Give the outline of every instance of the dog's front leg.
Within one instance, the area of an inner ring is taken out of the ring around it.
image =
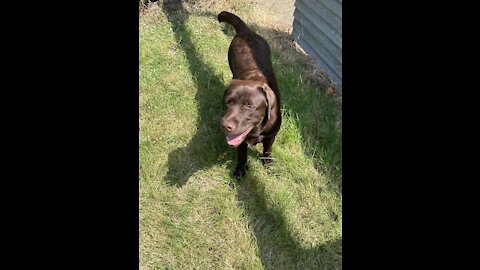
[[[246,175],[248,167],[247,164],[247,145],[246,141],[244,141],[238,146],[237,153],[237,166],[233,175],[236,178],[243,177]]]

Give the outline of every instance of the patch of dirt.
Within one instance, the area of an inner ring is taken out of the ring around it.
[[[263,1],[259,1],[259,6],[261,6],[264,11],[268,12],[271,16],[272,21],[277,25],[286,30],[290,33],[293,25],[294,16],[293,16],[295,8],[294,4],[296,0],[265,0]]]

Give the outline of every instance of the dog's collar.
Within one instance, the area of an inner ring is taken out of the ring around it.
[[[268,113],[269,108],[268,99],[265,99],[265,106],[266,104],[264,119],[263,117],[262,124],[265,124],[268,120],[268,115],[269,111]]]

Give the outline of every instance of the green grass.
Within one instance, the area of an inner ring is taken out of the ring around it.
[[[306,66],[298,52],[286,45],[288,34],[264,27],[256,21],[253,13],[237,3],[236,13],[270,42],[273,53],[273,62],[282,95],[284,121],[273,148],[274,166],[264,169],[259,158],[262,149],[261,144],[249,149],[249,173],[242,183],[231,178],[235,163],[235,152],[229,148],[220,129],[223,91],[231,78],[227,57],[232,31],[222,32],[225,26],[216,21],[216,10],[209,12],[192,9],[188,14],[180,7],[168,12],[161,9],[144,14],[140,20],[139,62],[140,92],[140,139],[139,143],[140,167],[140,269],[341,269],[342,250],[341,139],[341,101],[339,97],[327,95],[322,86],[308,79]]]

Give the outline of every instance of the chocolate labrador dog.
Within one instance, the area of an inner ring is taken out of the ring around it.
[[[218,16],[219,22],[227,22],[235,28],[236,34],[230,45],[228,53],[229,66],[233,74],[233,79],[225,91],[224,96],[224,114],[222,120],[222,126],[227,136],[227,143],[237,149],[237,166],[234,173],[234,177],[241,177],[245,176],[248,168],[247,163],[247,146],[252,146],[258,143],[263,143],[263,155],[262,160],[264,164],[270,164],[272,148],[276,135],[281,125],[280,96],[270,57],[270,49],[267,43],[262,37],[250,30],[240,18],[230,12],[222,11]]]

